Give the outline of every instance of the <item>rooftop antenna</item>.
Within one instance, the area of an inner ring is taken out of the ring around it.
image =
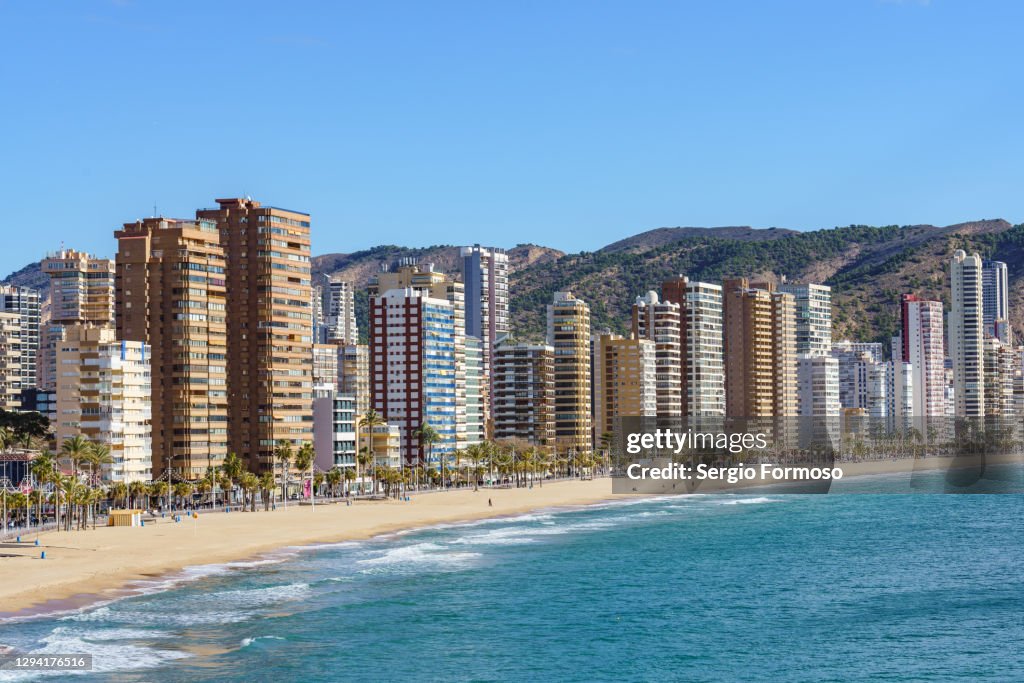
[[[157,205],[155,201],[154,203],[153,212],[153,216],[151,217],[157,217]]]

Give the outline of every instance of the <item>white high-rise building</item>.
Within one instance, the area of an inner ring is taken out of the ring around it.
[[[18,315],[20,359],[19,363],[20,385],[21,389],[37,386],[37,359],[40,349],[41,317],[42,313],[41,298],[39,291],[28,287],[0,284],[0,312],[12,313]]]
[[[912,413],[914,417],[945,417],[947,413],[943,311],[941,302],[921,299],[913,295],[903,295],[901,310],[901,332],[893,341],[892,359],[909,363],[912,367],[913,377],[912,381],[914,401]]]
[[[952,298],[952,307],[949,324],[950,357],[953,365],[956,411],[958,417],[983,417],[985,413],[984,359],[983,344],[984,336],[982,259],[978,254],[968,255],[962,250],[956,250],[950,263]]]
[[[791,294],[795,298],[796,318],[796,352],[798,360],[799,412],[801,416],[839,415],[839,374],[837,361],[834,374],[823,364],[811,362],[803,357],[831,357],[832,339],[831,287],[818,284],[791,284],[783,283],[778,286],[779,291]]]
[[[332,276],[325,291],[324,312],[324,324],[326,328],[326,340],[331,343],[346,344],[358,344],[359,336],[356,320],[354,298],[354,284],[336,276]]]
[[[657,417],[678,417],[683,414],[682,385],[683,362],[681,348],[681,308],[679,304],[668,301],[660,301],[657,292],[650,291],[642,297],[637,297],[632,314],[632,332],[635,337],[651,340],[655,343]]]
[[[100,475],[104,481],[121,482],[147,481],[152,478],[151,385],[151,350],[147,343],[136,341],[118,341],[113,328],[73,325],[65,328],[65,334],[57,349],[57,383],[56,390],[57,418],[55,426],[58,450],[66,439],[78,435],[109,448],[112,463],[103,466]]]
[[[912,367],[911,363],[899,360],[892,360],[884,364],[885,370],[886,394],[888,424],[889,428],[907,428],[915,424],[920,424],[922,420],[914,420],[919,416],[914,414],[915,408],[914,400],[916,393],[914,383],[917,376]]]
[[[869,416],[883,417],[885,397],[884,386],[884,369],[880,385],[878,378],[878,369],[883,363],[882,344],[873,342],[867,343],[840,341],[833,344],[832,355],[837,359],[839,366],[839,395],[842,408],[862,408]]]
[[[839,361],[830,355],[826,356],[811,354],[798,355],[797,377],[798,395],[801,417],[838,417],[841,413],[839,393]]]
[[[663,282],[662,293],[666,301],[680,305],[680,326],[682,366],[681,375],[683,410],[683,416],[724,416],[726,412],[725,367],[723,352],[723,337],[724,315],[722,286],[709,283],[691,280],[683,275]]]
[[[21,404],[22,377],[21,370],[21,342],[20,317],[15,313],[0,312],[0,409],[12,411],[20,408]]]

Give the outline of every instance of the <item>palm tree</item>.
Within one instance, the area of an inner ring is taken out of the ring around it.
[[[312,470],[315,459],[315,452],[311,443],[306,442],[301,445],[296,455],[294,463],[300,474],[304,484],[306,471],[310,471],[310,490],[311,502],[315,503],[315,494],[313,490]]]
[[[54,455],[48,451],[45,451],[32,460],[29,469],[30,474],[35,483],[36,488],[41,490],[43,486],[53,481],[53,478],[56,473],[56,461]],[[37,519],[42,526],[42,496],[36,496],[37,508]]]
[[[243,463],[236,453],[232,452],[227,454],[221,469],[222,471],[222,477],[226,485],[224,490],[228,492],[230,505],[230,499],[233,495],[235,482],[239,480],[245,469]]]
[[[368,469],[373,461],[373,457],[369,447],[362,447],[356,457],[356,470],[357,474],[356,478],[359,479],[360,485],[362,485],[362,478],[358,473],[360,472],[360,468]]]
[[[75,435],[65,439],[61,447],[61,454],[71,462],[72,468],[72,476],[77,479],[79,466],[87,458],[91,451],[93,445],[81,435]]]
[[[291,442],[285,439],[280,439],[276,444],[274,450],[274,457],[282,467],[282,500],[287,507],[287,496],[288,474],[289,469],[293,456],[293,451]]]
[[[427,463],[433,460],[433,446],[441,440],[441,436],[428,422],[424,422],[413,434],[418,438],[420,444],[421,450],[425,448],[427,452]],[[444,488],[443,467],[442,462],[441,481],[441,487]]]
[[[374,451],[374,444],[373,431],[375,427],[386,424],[385,419],[372,408],[362,417],[359,423],[362,426],[367,428],[367,436],[371,465],[373,469],[373,473],[371,479],[373,486],[373,492],[376,493],[376,463]],[[357,446],[358,444],[358,432],[357,434]]]
[[[96,471],[104,466],[113,464],[114,460],[111,454],[109,446],[95,442],[90,442],[88,451],[82,461],[90,466],[90,479],[96,481]]]
[[[351,492],[352,483],[356,481],[357,477],[356,471],[351,468],[344,468],[344,478],[347,483],[347,492]]]
[[[147,493],[148,493],[149,497],[154,498],[158,501],[168,493],[169,487],[166,481],[156,481],[149,485]]]
[[[114,504],[122,504],[127,500],[129,493],[129,486],[123,482],[115,482],[110,487],[109,491],[108,491],[110,498]]]
[[[326,475],[326,479],[331,491],[331,498],[338,498],[338,487],[342,479],[342,471],[336,467],[328,471]]]
[[[240,485],[243,491],[243,511],[248,500],[250,511],[255,512],[256,510],[255,495],[260,486],[260,482],[256,475],[247,471],[243,471],[239,478]]]
[[[187,509],[191,507],[191,498],[195,488],[191,482],[183,481],[174,485],[174,493],[179,502],[179,505]]]
[[[276,487],[275,477],[273,472],[267,471],[262,474],[259,479],[259,485],[262,496],[263,503],[265,511],[269,511],[273,492]]]

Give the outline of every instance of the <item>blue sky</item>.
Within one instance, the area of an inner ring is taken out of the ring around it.
[[[0,273],[7,273],[63,243],[112,256],[114,228],[144,215],[188,216],[217,197],[240,195],[313,214],[314,253],[355,250],[379,244],[489,243],[504,246],[530,241],[569,250],[593,249],[648,228],[681,225],[746,225],[812,229],[840,224],[949,223],[988,216],[1024,221],[1023,71],[1019,46],[1024,2],[832,0],[760,2],[543,1],[491,2],[37,2],[0,0],[0,198],[4,207]]]

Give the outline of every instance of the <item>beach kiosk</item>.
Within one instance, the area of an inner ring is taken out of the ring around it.
[[[136,510],[111,510],[108,517],[108,526],[127,526],[134,527],[141,526],[141,510]]]

